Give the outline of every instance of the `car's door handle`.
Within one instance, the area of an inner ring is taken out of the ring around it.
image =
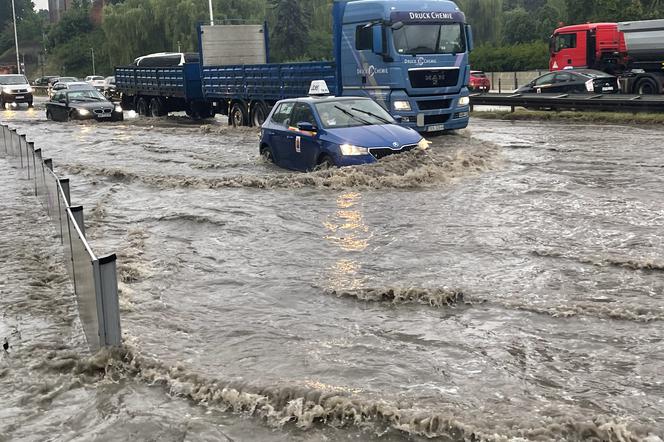
[[[295,136],[293,135],[289,135],[285,138],[290,139],[295,139]]]

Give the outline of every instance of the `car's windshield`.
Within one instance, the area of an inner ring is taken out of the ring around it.
[[[445,24],[409,24],[393,31],[395,48],[399,54],[452,54],[464,52],[466,47],[463,25],[459,23],[447,23]]]
[[[15,85],[28,84],[28,81],[25,76],[21,75],[3,75],[5,76],[0,76],[0,85]]]
[[[315,104],[317,110],[324,128],[340,128],[367,125],[394,124],[394,119],[380,105],[369,99],[363,99],[359,98],[334,101],[328,101]]]
[[[67,93],[69,101],[106,101],[106,98],[102,94],[95,90],[75,90]]]

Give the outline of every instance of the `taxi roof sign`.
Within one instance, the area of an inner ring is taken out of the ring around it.
[[[325,81],[326,80],[315,80],[311,82],[311,83],[309,91],[309,95],[326,95],[330,94],[328,87]]]

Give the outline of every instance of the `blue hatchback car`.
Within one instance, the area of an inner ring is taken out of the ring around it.
[[[370,98],[360,97],[311,97],[283,100],[276,103],[261,129],[260,148],[261,155],[280,166],[293,170],[308,171],[318,167],[345,166],[372,163],[385,156],[418,148],[426,149],[429,143],[415,130],[398,125],[391,115]]]

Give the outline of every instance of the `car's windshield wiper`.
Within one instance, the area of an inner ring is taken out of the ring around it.
[[[363,119],[349,111],[340,107],[335,105],[334,107],[350,117],[355,119],[363,124],[368,125],[372,125],[372,123],[364,119]]]
[[[392,122],[385,118],[371,112],[356,108],[351,108],[352,110],[360,112],[373,117],[386,124],[391,124]]]

